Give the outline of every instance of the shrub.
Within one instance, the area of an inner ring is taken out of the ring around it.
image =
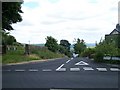
[[[97,62],[102,62],[103,60],[104,54],[101,52],[96,52],[96,54],[94,56],[94,60]]]
[[[95,53],[95,49],[93,48],[88,48],[84,50],[85,51],[81,53],[82,58],[83,57],[86,57],[93,58],[93,57]]]

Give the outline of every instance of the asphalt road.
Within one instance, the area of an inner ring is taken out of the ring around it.
[[[119,88],[119,75],[120,69],[118,65],[106,64],[100,63],[96,63],[93,61],[86,58],[65,58],[63,59],[59,59],[51,61],[31,63],[27,64],[15,65],[3,66],[2,69],[2,87],[5,88],[69,88],[67,89],[74,88]]]

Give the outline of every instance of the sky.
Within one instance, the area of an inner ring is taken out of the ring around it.
[[[119,0],[24,0],[24,2],[22,5],[22,11],[25,13],[21,14],[23,21],[12,25],[15,30],[11,31],[11,35],[15,36],[18,42],[22,43],[26,43],[37,44],[44,43],[46,42],[45,38],[48,36],[51,36],[58,40],[58,44],[60,41],[60,40],[65,39],[69,41],[72,45],[74,43],[74,39],[76,38],[84,39],[86,43],[94,43],[97,41],[98,43],[102,37],[104,39],[105,34],[109,34],[116,26],[116,25],[118,22],[118,4]]]

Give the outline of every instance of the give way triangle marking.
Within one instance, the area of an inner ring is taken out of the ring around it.
[[[75,64],[76,65],[89,65],[89,64],[83,61],[81,61]]]

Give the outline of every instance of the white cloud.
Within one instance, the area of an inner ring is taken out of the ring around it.
[[[74,38],[78,38],[83,39],[87,42],[90,43],[94,43],[95,41],[99,41],[101,37],[104,37],[104,35],[110,33],[115,27],[115,26],[118,22],[118,9],[117,11],[118,0],[114,1],[116,0],[24,0],[24,4],[22,7],[23,12],[25,12],[22,15],[23,20],[21,23],[15,24],[12,26],[16,29],[10,33],[15,36],[18,41],[22,43],[28,43],[29,39],[31,42],[32,43],[45,43],[45,38],[50,35],[57,39],[58,41],[62,39],[66,39],[70,41],[70,43],[73,43]],[[39,6],[33,7],[27,6],[26,3],[29,3],[32,2],[38,3]]]

